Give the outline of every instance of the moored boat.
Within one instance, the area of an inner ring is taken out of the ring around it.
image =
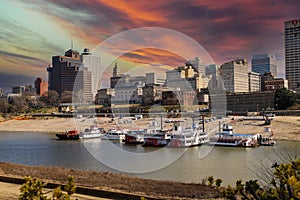
[[[168,147],[188,147],[199,146],[205,144],[209,142],[209,138],[207,134],[200,129],[199,127],[194,124],[192,124],[192,127],[185,127],[183,128],[180,126],[175,125],[174,128],[172,137],[170,142],[168,145]]]
[[[272,129],[270,128],[272,127],[264,127],[264,133],[262,134],[258,134],[258,144],[262,146],[272,146],[276,144],[276,142],[272,139],[273,133]]]
[[[76,130],[70,130],[65,132],[59,133],[57,133],[56,136],[61,140],[78,140],[79,138],[79,132]]]
[[[109,129],[104,135],[103,139],[106,139],[114,141],[120,142],[124,141],[125,137],[125,132],[126,132],[125,130],[113,129]]]
[[[155,134],[151,135],[148,134],[148,135],[144,137],[144,140],[143,147],[163,147],[169,144],[169,143],[171,139],[171,133],[168,131],[155,130]],[[152,133],[154,132],[152,131],[151,131]]]
[[[247,134],[237,134],[233,133],[233,130],[232,125],[226,124],[224,124],[223,127],[223,131],[209,137],[210,142],[208,143],[211,145],[222,146],[241,147],[253,147],[258,146],[258,137],[257,135]]]
[[[103,128],[100,128],[96,126],[91,126],[90,128],[86,128],[83,133],[82,131],[79,136],[80,139],[89,139],[98,138],[102,137],[104,132]]]
[[[124,140],[125,144],[143,144],[144,142],[144,137],[145,131],[143,130],[130,130],[125,134],[125,138]]]

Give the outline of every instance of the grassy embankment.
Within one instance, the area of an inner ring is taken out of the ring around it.
[[[177,198],[196,198],[201,199],[218,198],[219,194],[216,189],[203,184],[183,183],[168,181],[161,181],[144,179],[118,174],[107,172],[97,172],[78,170],[62,168],[63,167],[48,167],[42,166],[36,167],[7,163],[0,163],[0,175],[7,175],[17,177],[22,177],[29,176],[38,178],[46,182],[64,183],[67,176],[72,174],[75,178],[76,185],[88,187],[129,193],[156,197]]]

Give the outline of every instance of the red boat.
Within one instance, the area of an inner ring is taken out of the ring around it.
[[[70,130],[65,132],[59,133],[57,133],[56,136],[61,140],[79,140],[79,132],[76,130]]]
[[[153,135],[151,136],[144,137],[144,141],[143,146],[146,147],[163,147],[169,144],[169,143],[171,139],[171,135],[166,132],[164,132],[160,131],[163,133]]]

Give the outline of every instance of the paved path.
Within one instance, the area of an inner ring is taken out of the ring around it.
[[[0,200],[9,200],[18,199],[19,192],[20,192],[19,190],[21,186],[22,185],[9,183],[0,182]],[[72,199],[85,200],[107,200],[109,199],[83,195],[74,193],[71,197]],[[52,197],[52,190],[50,189],[44,189],[44,193],[45,191],[47,198]]]

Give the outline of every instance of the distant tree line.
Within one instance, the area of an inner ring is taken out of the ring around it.
[[[0,113],[4,114],[7,113],[22,113],[29,109],[37,109],[57,106],[61,103],[71,103],[72,101],[72,92],[70,91],[64,91],[61,95],[61,96],[55,91],[53,90],[49,90],[45,95],[41,96],[32,96],[32,94],[28,92],[24,92],[21,96],[17,96],[9,98],[8,100],[6,99],[1,99],[0,102]]]
[[[276,89],[275,97],[276,109],[281,110],[286,109],[290,107],[295,103],[296,99],[297,98],[295,93],[293,91],[289,90],[286,88],[281,88],[277,90]]]

